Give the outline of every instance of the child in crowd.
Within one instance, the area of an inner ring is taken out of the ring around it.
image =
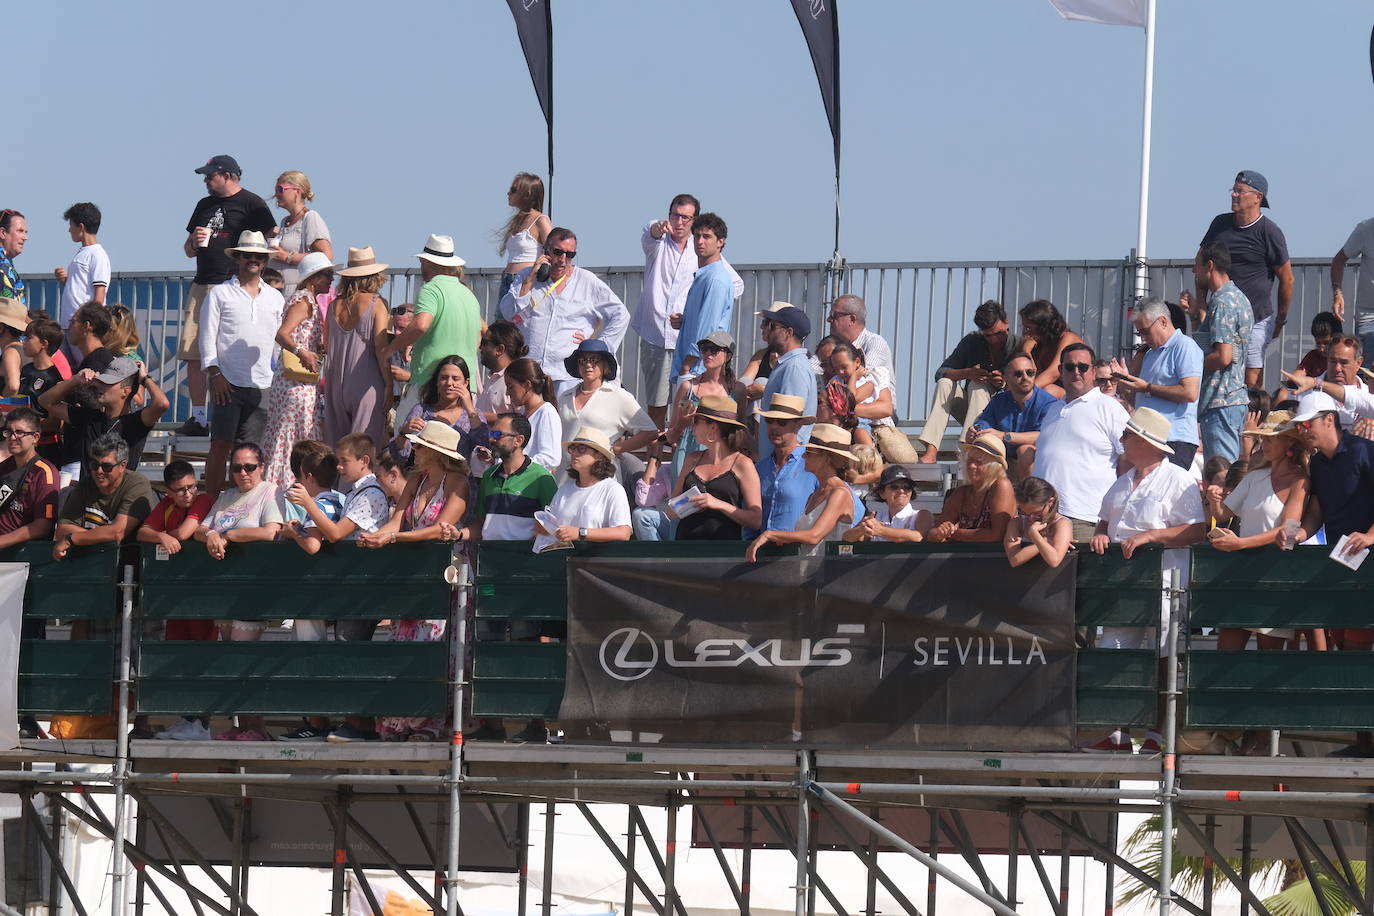
[[[1326,370],[1326,352],[1331,342],[1342,335],[1342,324],[1333,312],[1325,311],[1315,315],[1309,328],[1313,339],[1313,349],[1304,355],[1297,369],[1314,378],[1323,375]]]
[[[853,398],[854,406],[875,402],[878,398],[878,386],[867,368],[862,350],[847,343],[839,342],[834,345],[830,358],[830,363],[836,375],[843,383]],[[854,444],[872,445],[871,420],[855,415],[855,425],[852,430]]]
[[[1052,485],[1039,477],[1027,477],[1016,486],[1017,513],[1009,522],[1004,538],[1004,549],[1011,567],[1023,565],[1038,556],[1052,567],[1058,567],[1072,545],[1072,525],[1068,518],[1058,513],[1058,496]]]
[[[664,510],[675,484],[670,471],[671,464],[665,467],[664,460],[672,458],[665,434],[661,435],[647,446],[647,460],[644,472],[634,483],[634,506],[631,513],[634,536],[636,540],[665,541],[674,539],[675,521]]]
[[[333,488],[338,478],[338,464],[335,455],[323,443],[312,440],[302,440],[293,446],[289,461],[295,481],[285,494],[286,505],[283,514],[286,520],[282,533],[285,538],[293,540],[309,555],[319,552],[322,539],[318,532],[318,521],[337,522],[342,515],[344,496]],[[319,621],[301,621],[318,625]]]
[[[273,288],[279,292],[285,293],[285,284],[283,276],[279,270],[269,267],[264,267],[261,272],[261,279],[264,284]]]
[[[405,470],[388,449],[377,455],[373,465],[377,482],[393,506],[398,504],[408,482]]]
[[[883,469],[873,493],[884,501],[875,511],[868,514],[858,524],[843,535],[843,540],[851,542],[866,541],[884,542],[889,541],[920,542],[925,538],[917,527],[918,511],[911,504],[914,491],[914,480],[904,466],[893,464]]]
[[[1230,513],[1222,511],[1222,503],[1229,492],[1226,488],[1226,482],[1232,463],[1223,456],[1213,455],[1205,461],[1202,471],[1202,478],[1199,484],[1207,514],[1207,525],[1208,531],[1218,526],[1218,518],[1230,518]]]

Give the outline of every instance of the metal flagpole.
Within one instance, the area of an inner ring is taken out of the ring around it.
[[[1148,0],[1145,30],[1145,60],[1142,123],[1142,144],[1136,251],[1134,301],[1138,301],[1148,293],[1147,246],[1148,202],[1151,155],[1151,132],[1155,31],[1156,0]]]

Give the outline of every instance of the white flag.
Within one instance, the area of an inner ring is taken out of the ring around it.
[[[1146,28],[1146,8],[1148,0],[1049,0],[1063,18],[1067,19],[1112,25],[1132,26]]]

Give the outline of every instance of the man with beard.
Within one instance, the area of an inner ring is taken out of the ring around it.
[[[733,306],[736,295],[733,272],[722,256],[728,232],[725,222],[714,213],[704,213],[697,218],[692,229],[693,243],[698,265],[692,284],[687,294],[682,315],[674,318],[675,325],[681,332],[673,358],[671,375],[674,385],[682,376],[699,374],[700,353],[696,343],[716,331],[731,332],[733,323]]]
[[[817,378],[803,343],[811,329],[810,320],[802,310],[789,305],[761,312],[760,327],[768,352],[778,354],[778,360],[769,377],[760,400],[764,404],[770,404],[777,393],[802,398],[802,413],[807,417],[814,417],[817,405]],[[772,457],[773,449],[766,423],[760,425],[758,439],[759,447],[757,460],[761,461]],[[801,427],[797,436],[799,443],[809,442],[811,428],[809,424]]]
[[[526,456],[523,451],[531,436],[530,422],[521,414],[510,412],[501,414],[490,426],[492,444],[489,448],[497,461],[482,477],[477,494],[475,520],[469,525],[455,531],[455,540],[527,540],[534,537],[534,514],[548,505],[557,489],[553,476],[546,468]]]

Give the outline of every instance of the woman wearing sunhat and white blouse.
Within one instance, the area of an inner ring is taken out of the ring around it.
[[[805,469],[819,480],[819,486],[806,502],[806,511],[796,521],[795,531],[765,530],[750,544],[745,557],[750,562],[756,561],[758,550],[767,544],[800,544],[810,548],[804,553],[819,554],[825,541],[838,541],[864,514],[864,507],[845,478],[853,461],[851,432],[831,424],[817,424],[812,427],[810,440],[805,444]]]
[[[619,368],[614,354],[604,340],[593,338],[582,341],[564,361],[566,370],[577,382],[566,386],[558,396],[556,406],[563,429],[572,430],[589,427],[601,430],[611,442],[623,480],[644,469],[643,463],[632,454],[649,444],[658,433],[656,425],[632,394],[617,386],[605,384],[616,379]],[[557,475],[560,484],[567,479],[566,470],[560,466]]]
[[[629,540],[632,532],[630,508],[626,491],[615,479],[615,456],[608,437],[602,431],[589,427],[579,429],[573,438],[562,444],[568,455],[567,470],[568,479],[558,489],[547,510],[560,523],[556,531],[545,531],[536,523],[542,533],[553,535],[560,540],[600,542]]]

